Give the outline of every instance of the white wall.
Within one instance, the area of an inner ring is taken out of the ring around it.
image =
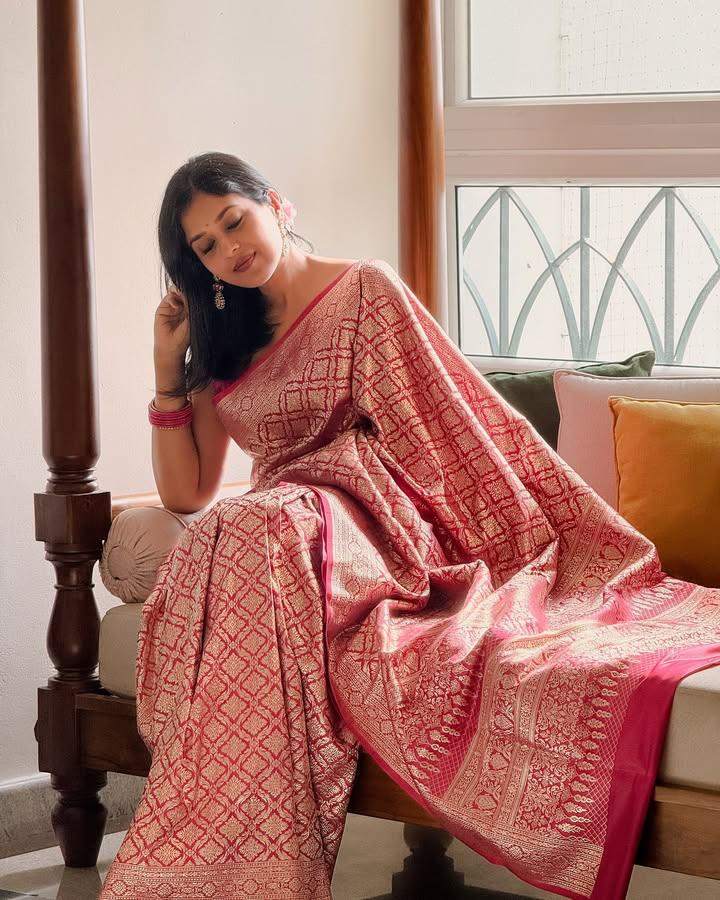
[[[210,5],[184,0],[85,0],[99,373],[101,457],[96,471],[99,487],[114,494],[154,490],[146,407],[154,392],[152,333],[154,311],[161,297],[155,229],[161,195],[172,172],[190,156],[213,149],[234,153],[259,168],[298,209],[295,229],[312,242],[318,255],[346,258],[377,256],[397,264],[397,3],[386,0],[275,0],[268,4],[243,0],[218,0]],[[0,5],[0,115],[4,132],[0,147],[0,285],[2,389],[0,393],[0,427],[5,438],[2,465],[3,502],[0,506],[0,785],[37,773],[37,746],[33,735],[37,690],[54,671],[44,648],[55,574],[34,534],[33,493],[45,490],[46,468],[41,452],[36,12],[34,0],[4,0]],[[226,481],[247,479],[250,460],[233,446],[225,473]],[[117,601],[106,592],[95,569],[100,614]]]

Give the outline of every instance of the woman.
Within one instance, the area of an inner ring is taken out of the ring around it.
[[[679,679],[720,660],[720,591],[671,578],[662,571],[655,547],[595,494],[475,370],[386,261],[322,259],[302,252],[285,224],[283,199],[255,169],[232,156],[212,152],[192,159],[172,176],[161,207],[159,233],[162,260],[175,285],[158,308],[154,346],[158,388],[151,410],[154,468],[162,501],[183,512],[201,508],[214,498],[230,438],[252,457],[252,490],[215,503],[187,528],[162,565],[153,591],[144,605],[137,666],[138,729],[152,754],[152,767],[136,814],[105,881],[100,897],[328,898],[360,745],[445,828],[478,852],[533,884],[572,898],[623,898],[660,758],[670,702]]]

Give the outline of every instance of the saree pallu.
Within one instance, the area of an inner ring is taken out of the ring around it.
[[[471,848],[533,885],[570,897],[615,900],[625,895],[658,767],[674,691],[681,678],[720,661],[720,591],[670,577],[662,570],[655,546],[601,499],[482,377],[386,261],[360,259],[316,296],[275,345],[234,382],[216,385],[215,408],[230,436],[253,458],[250,492],[218,502],[189,526],[164,562],[144,607],[138,646],[137,703],[139,732],[152,754],[152,767],[137,810],[99,897],[328,898],[360,746],[445,829]]]

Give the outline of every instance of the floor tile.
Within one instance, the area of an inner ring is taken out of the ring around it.
[[[402,839],[403,823],[348,814],[332,884],[333,900],[390,900],[393,873],[400,871],[409,852]],[[97,867],[81,869],[65,869],[58,847],[0,860],[0,900],[7,898],[37,897],[46,900],[96,900],[103,880],[124,836],[124,831],[104,837]],[[463,874],[469,897],[487,900],[515,900],[521,898],[559,898],[557,894],[542,891],[524,883],[502,867],[491,864],[457,840],[453,840],[448,851],[456,870]],[[635,866],[626,900],[720,900],[720,882]],[[425,896],[417,900],[443,900]]]
[[[6,900],[6,898],[14,898],[14,900],[23,900],[23,898],[33,897],[37,897],[37,894],[17,893],[12,891],[4,890],[0,889],[0,900]]]

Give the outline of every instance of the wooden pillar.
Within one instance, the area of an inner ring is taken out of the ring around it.
[[[400,276],[436,318],[440,319],[441,300],[445,286],[446,232],[445,198],[444,127],[441,26],[442,0],[401,0],[399,31],[399,139],[398,184]],[[395,877],[393,897],[409,896],[434,873],[443,883],[446,890],[460,890],[463,876],[453,872],[452,861],[444,854],[454,838],[446,832],[429,826],[405,824],[404,838],[411,851],[403,873]]]
[[[96,863],[107,814],[97,792],[106,784],[106,773],[81,767],[74,695],[101,687],[97,676],[99,615],[93,592],[92,572],[111,522],[111,493],[98,490],[93,468],[99,458],[90,175],[83,14],[82,0],[37,0],[41,287],[42,418],[43,452],[49,471],[45,492],[34,494],[35,533],[55,571],[55,593],[47,635],[47,652],[57,671],[38,692],[38,719],[35,729],[39,770],[51,773],[51,784],[60,794],[50,817],[67,866],[92,866]]]
[[[399,258],[399,275],[439,321],[446,281],[446,246],[444,112],[441,26],[442,0],[401,0],[399,29],[399,149],[398,172]]]

